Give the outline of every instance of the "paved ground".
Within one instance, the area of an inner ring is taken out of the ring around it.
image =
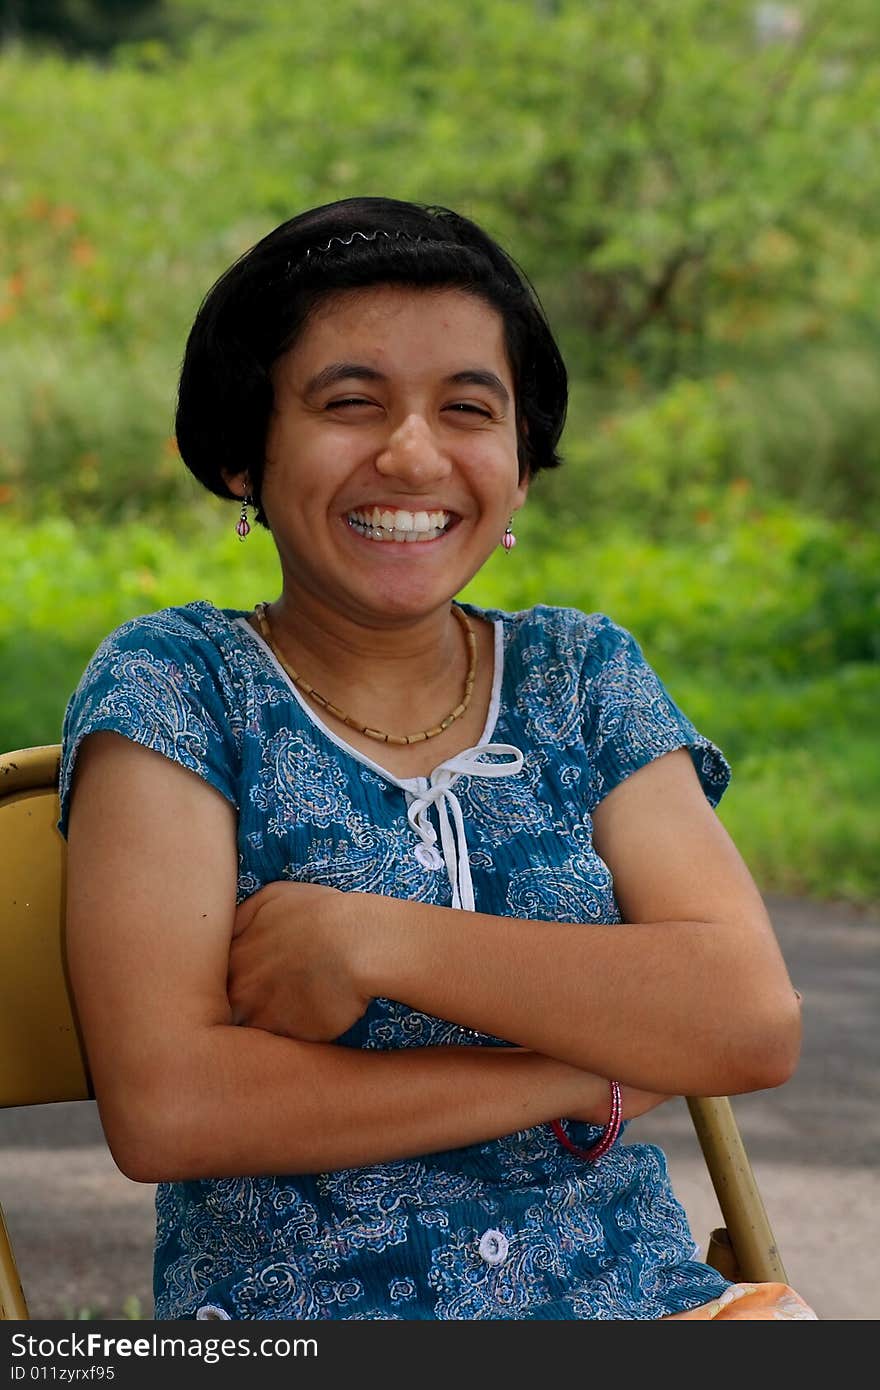
[[[805,1042],[799,1074],[783,1089],[736,1098],[735,1109],[791,1281],[825,1319],[872,1320],[880,1317],[876,1251],[880,1248],[880,1033],[877,1026],[880,991],[880,918],[845,907],[769,897],[767,901],[792,977],[804,996]],[[153,1189],[127,1181],[115,1168],[103,1141],[94,1105],[80,1104],[0,1111],[0,1190],[33,1318],[77,1316],[84,1308],[109,1317],[122,1317],[137,1299],[141,1317],[151,1317],[150,1275]],[[683,1101],[672,1103],[630,1127],[628,1138],[651,1139],[666,1150],[676,1190],[690,1216],[696,1240],[703,1242],[720,1217]]]

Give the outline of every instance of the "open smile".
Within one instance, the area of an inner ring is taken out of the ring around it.
[[[375,507],[347,513],[346,520],[349,528],[357,534],[372,542],[391,542],[401,544],[426,544],[440,539],[457,524],[458,518],[446,510],[418,511],[392,510]]]

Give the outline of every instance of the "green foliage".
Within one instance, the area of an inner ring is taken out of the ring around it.
[[[702,483],[745,476],[764,491],[845,515],[880,514],[877,322],[879,171],[871,140],[880,76],[870,54],[876,14],[866,1],[801,0],[799,30],[787,36],[759,31],[753,0],[708,6],[704,0],[485,1],[463,17],[455,0],[390,6],[379,0],[341,0],[319,8],[299,0],[168,0],[169,41],[130,43],[100,66],[8,45],[0,63],[6,105],[0,291],[1,483],[32,516],[48,505],[115,518],[192,495],[169,450],[175,380],[185,336],[198,302],[216,275],[274,224],[305,207],[351,194],[383,192],[455,206],[479,219],[510,248],[541,290],[564,345],[577,397],[565,446],[581,468],[573,485],[602,519],[657,503],[685,518]]]
[[[845,733],[831,735],[820,725],[811,730],[807,746],[776,750],[770,745],[742,761],[735,770],[735,780],[722,803],[721,817],[759,885],[776,892],[876,905],[878,898],[876,819],[869,809],[876,805],[880,771],[876,739],[859,731],[854,714]],[[875,682],[872,706],[876,709],[880,689]]]
[[[761,681],[768,677],[801,680],[838,671],[846,663],[876,663],[880,657],[880,539],[844,525],[778,506],[767,510],[755,508],[749,487],[736,482],[725,490],[705,491],[706,509],[699,514],[688,536],[660,542],[624,523],[598,530],[572,520],[569,514],[551,520],[528,506],[518,517],[517,530],[523,542],[516,564],[504,569],[494,559],[471,585],[479,601],[521,608],[536,603],[573,603],[582,609],[607,611],[638,634],[658,666],[709,673],[722,667],[737,681]]]
[[[162,0],[4,0],[0,20],[0,39],[8,42],[24,39],[57,45],[70,52],[107,53],[123,41],[143,41],[146,36],[161,32],[164,18]]]
[[[54,516],[32,527],[12,526],[0,558],[0,592],[14,597],[14,603],[0,609],[0,742],[6,748],[58,741],[64,707],[82,671],[102,637],[130,617],[157,608],[208,597],[220,606],[251,607],[261,597],[269,598],[278,590],[277,559],[268,534],[256,527],[246,546],[236,543],[233,533],[234,512],[230,507],[222,533],[209,513],[195,511],[178,518],[178,527],[162,527],[140,521],[110,529],[76,527],[68,520]]]
[[[576,408],[580,427],[567,435],[567,471],[547,479],[547,511],[556,518],[560,504],[572,520],[581,515],[604,518],[625,517],[635,519],[644,533],[656,537],[687,536],[693,529],[695,517],[705,514],[718,493],[720,485],[739,474],[738,423],[725,400],[725,392],[713,382],[678,378],[666,391],[604,415],[590,427],[579,399]],[[543,501],[545,490],[543,478],[535,490],[536,501]]]

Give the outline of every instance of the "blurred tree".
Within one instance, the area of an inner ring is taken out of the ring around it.
[[[0,57],[7,155],[0,235],[0,481],[18,499],[108,515],[152,501],[190,497],[170,439],[174,383],[185,336],[199,301],[215,276],[271,227],[304,208],[355,194],[382,193],[455,207],[485,225],[529,270],[561,338],[575,389],[565,448],[576,468],[543,481],[594,510],[621,506],[664,495],[679,527],[709,505],[693,492],[739,479],[836,515],[876,516],[880,507],[880,117],[880,65],[876,63],[877,0],[806,0],[780,5],[743,0],[484,0],[464,11],[459,0],[332,0],[164,0],[172,41],[125,42],[98,66],[12,43]]]
[[[53,43],[70,53],[87,52],[101,54],[109,52],[120,43],[161,36],[164,25],[164,0],[0,0],[0,42],[31,39]]]

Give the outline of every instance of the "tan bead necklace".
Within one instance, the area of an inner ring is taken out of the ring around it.
[[[320,694],[289,665],[273,640],[267,614],[267,603],[261,602],[255,606],[255,614],[263,637],[278,661],[296,687],[349,727],[377,741],[394,745],[409,745],[430,739],[442,733],[468,709],[473,693],[477,661],[477,649],[475,633],[466,615],[461,608],[453,604],[452,611],[464,629],[468,649],[469,663],[462,701],[440,723],[428,730],[402,736],[395,735],[360,724]]]

